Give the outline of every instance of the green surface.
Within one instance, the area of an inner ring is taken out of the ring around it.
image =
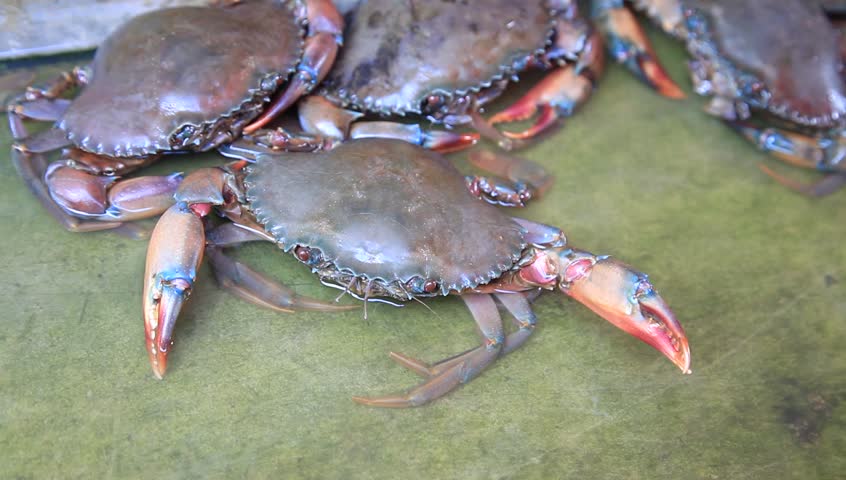
[[[770,161],[701,110],[700,97],[675,102],[656,97],[617,67],[612,67],[592,101],[560,131],[523,153],[554,171],[558,181],[548,195],[521,214],[564,227],[573,243],[597,253],[610,253],[648,272],[687,330],[693,354],[693,376],[684,376],[667,360],[561,295],[548,294],[535,303],[541,326],[524,348],[499,362],[475,381],[430,406],[414,410],[378,410],[352,403],[351,395],[392,393],[416,384],[419,379],[387,359],[391,349],[432,361],[475,344],[473,322],[459,298],[443,299],[399,309],[371,304],[366,321],[360,313],[281,315],[246,304],[219,290],[206,268],[175,332],[176,345],[165,381],[154,380],[144,350],[140,304],[145,243],[109,234],[70,234],[60,229],[23,187],[5,153],[0,160],[3,235],[0,352],[0,478],[182,478],[186,477],[381,478],[780,479],[842,478],[846,469],[846,247],[846,190],[822,200],[809,200],[786,191],[756,169],[756,162]],[[281,257],[269,244],[243,248],[239,257],[291,283],[302,293],[329,299],[335,296],[292,259]],[[657,46],[675,77],[689,90],[680,47],[660,38]],[[203,162],[182,157],[160,163],[151,171],[192,170]],[[4,124],[0,144],[9,143]]]

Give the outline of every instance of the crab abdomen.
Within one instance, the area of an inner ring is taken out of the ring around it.
[[[393,114],[421,113],[420,105],[431,93],[460,94],[478,90],[501,78],[521,69],[526,58],[543,50],[552,32],[550,13],[540,1],[516,2],[509,0],[490,0],[478,2],[367,0],[348,15],[345,45],[324,84],[326,96],[340,103],[364,110]]]
[[[841,39],[819,6],[803,0],[689,0],[684,3],[705,14],[711,26],[713,38],[721,53],[737,67],[752,74],[762,82],[768,93],[764,106],[773,113],[796,123],[814,126],[829,126],[846,113],[846,87],[842,78]]]
[[[329,152],[261,156],[245,179],[247,200],[257,219],[287,252],[298,245],[316,249],[339,270],[389,282],[405,282],[415,277],[436,281],[442,294],[473,287],[497,277],[512,267],[525,248],[522,228],[506,215],[470,195],[460,174],[440,155],[400,141],[377,139],[350,141]]]
[[[206,149],[215,146],[215,138],[207,145],[192,135],[195,127],[179,134],[178,130],[184,126],[202,127],[223,117],[237,115],[249,117],[236,119],[243,123],[255,116],[262,101],[297,65],[302,51],[302,28],[291,8],[266,1],[239,4],[229,8],[187,7],[159,10],[134,18],[112,34],[98,50],[93,63],[92,80],[70,106],[59,125],[73,142],[85,150],[117,156],[136,156],[174,149]],[[255,103],[250,112],[240,111],[248,101]],[[199,143],[185,145],[186,138]]]

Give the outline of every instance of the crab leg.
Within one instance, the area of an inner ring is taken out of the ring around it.
[[[116,176],[103,176],[93,175],[75,167],[72,160],[54,162],[47,167],[45,157],[41,154],[27,154],[13,148],[12,153],[13,162],[19,174],[31,191],[54,218],[67,230],[73,232],[90,232],[124,227],[125,233],[135,237],[143,236],[143,231],[126,226],[124,222],[154,217],[162,213],[173,203],[172,196],[183,177],[179,172],[168,176],[151,176],[122,180]]]
[[[510,313],[517,330],[507,335],[499,355],[503,356],[512,352],[524,344],[532,334],[536,325],[536,317],[530,306],[528,301],[522,293],[495,293],[496,297]],[[424,377],[431,377],[439,375],[459,364],[464,362],[478,350],[485,348],[481,346],[443,360],[431,365],[396,352],[391,352],[391,358],[400,364]]]
[[[363,114],[340,108],[320,96],[311,96],[303,99],[299,106],[299,115],[300,123],[304,131],[314,137],[316,143],[327,138],[339,140],[366,138],[391,138],[400,140],[444,153],[463,149],[473,145],[480,139],[477,133],[456,133],[438,130],[426,130],[417,124],[406,124],[388,121],[357,121]]]
[[[594,2],[592,16],[605,37],[608,50],[614,60],[626,66],[635,76],[665,97],[676,99],[684,98],[685,94],[667,73],[659,61],[641,26],[633,14],[624,4],[624,0],[598,0]],[[673,34],[678,31],[683,20],[682,9],[677,0],[653,0],[648,2],[642,0],[638,3],[648,7],[648,13],[657,18],[668,33]]]
[[[838,139],[825,136],[814,137],[777,128],[761,128],[748,122],[727,122],[728,124],[760,149],[791,165],[833,173],[816,184],[805,185],[779,175],[767,168],[763,168],[764,172],[786,187],[809,196],[824,196],[834,192],[846,181],[846,145]]]
[[[461,361],[433,376],[404,395],[368,398],[364,397],[353,397],[354,401],[365,405],[381,407],[400,408],[421,406],[446,394],[460,385],[468,382],[477,376],[496,359],[502,349],[505,340],[500,316],[495,304],[489,295],[467,294],[462,297],[473,315],[476,322],[483,345],[461,356]]]
[[[258,118],[244,129],[244,133],[250,134],[265,126],[274,118],[291,106],[301,97],[309,92],[324,79],[333,64],[342,40],[342,34],[344,27],[344,21],[330,0],[306,0],[306,11],[308,19],[308,36],[305,41],[304,52],[296,74],[285,88],[279,93]]]
[[[76,67],[70,71],[63,72],[56,78],[43,87],[28,87],[25,93],[11,102],[7,107],[10,128],[15,139],[20,140],[27,136],[26,130],[23,124],[23,119],[29,119],[45,121],[57,121],[69,104],[67,100],[59,98],[63,93],[72,88],[87,84],[90,75],[87,69],[82,67]]]
[[[122,180],[116,176],[96,176],[69,166],[64,162],[55,162],[48,167],[44,177],[53,200],[68,213],[79,217],[103,221],[130,221],[153,217],[162,214],[173,202],[173,195],[183,178],[181,173],[176,173],[166,176],[148,176]]]
[[[442,153],[447,153],[462,150],[475,144],[480,137],[478,133],[457,133],[440,130],[426,130],[418,124],[405,124],[387,121],[367,121],[354,123],[351,127],[349,137],[353,139],[368,138],[391,138],[401,140]]]
[[[554,69],[511,106],[491,117],[489,123],[493,125],[498,123],[524,120],[538,114],[532,126],[521,132],[502,131],[502,134],[511,139],[526,139],[534,137],[557,123],[559,118],[571,116],[579,106],[587,100],[593,91],[595,81],[603,69],[604,58],[600,37],[596,31],[589,36],[576,64],[563,66]]]
[[[62,209],[52,200],[50,192],[42,179],[46,166],[46,160],[43,155],[38,154],[34,155],[25,154],[15,149],[11,149],[12,161],[19,175],[32,193],[52,216],[67,230],[71,232],[85,232],[116,228],[120,226],[120,222],[82,222],[77,218],[70,215]]]
[[[821,197],[829,195],[837,191],[846,185],[846,173],[832,174],[827,175],[817,182],[806,184],[779,174],[774,171],[765,165],[759,163],[759,168],[766,174],[782,185],[792,190],[810,197]]]
[[[39,97],[32,100],[28,100],[15,104],[9,105],[9,111],[15,115],[21,118],[39,121],[56,121],[60,119],[71,103],[71,100],[62,98]]]
[[[233,224],[225,224],[209,233],[207,240],[208,246],[206,252],[209,262],[213,269],[219,285],[241,298],[258,306],[285,313],[292,313],[300,311],[336,312],[357,309],[357,305],[340,305],[321,301],[313,298],[300,295],[283,284],[272,280],[243,264],[232,259],[223,253],[220,246],[234,246],[244,242],[257,240],[275,241],[264,233],[255,232],[237,227]]]
[[[516,207],[524,207],[527,201],[546,192],[553,182],[553,178],[541,165],[523,158],[493,152],[489,150],[476,150],[470,152],[468,159],[473,165],[508,180],[479,176],[466,176],[466,183],[471,193],[491,203],[503,206]]]
[[[57,128],[53,128],[43,131],[31,136],[26,135],[27,132],[22,125],[14,132],[23,135],[19,138],[16,137],[17,142],[13,146],[14,149],[25,153],[45,153],[57,150],[67,146],[71,144],[66,135],[63,131]]]
[[[466,175],[465,182],[470,193],[479,198],[491,204],[507,207],[525,207],[528,201],[533,198],[533,191],[527,186],[523,184],[506,182],[500,179],[475,175]]]

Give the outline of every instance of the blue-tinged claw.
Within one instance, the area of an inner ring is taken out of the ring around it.
[[[686,96],[679,86],[673,81],[659,61],[649,41],[637,20],[628,8],[620,2],[597,2],[594,7],[593,17],[606,40],[607,47],[613,59],[619,63],[623,64],[642,81],[665,97],[676,99],[681,99]]]
[[[204,211],[181,202],[167,210],[158,222],[152,234],[147,256],[143,298],[146,345],[152,368],[156,377],[162,379],[167,366],[167,358],[172,345],[172,336],[175,323],[182,306],[190,293],[196,277],[196,273],[202,259],[205,242],[203,225],[198,212]]]

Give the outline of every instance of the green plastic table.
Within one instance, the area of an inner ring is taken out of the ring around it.
[[[540,327],[524,348],[498,362],[478,379],[429,406],[408,410],[381,410],[357,405],[350,396],[395,393],[417,384],[420,378],[394,364],[386,354],[394,350],[433,361],[476,345],[473,322],[459,298],[438,299],[400,309],[372,303],[364,320],[361,310],[340,314],[279,314],[242,302],[218,288],[206,267],[177,326],[168,374],[162,382],[152,376],[144,349],[140,306],[146,242],[127,239],[112,233],[73,234],[63,231],[29,195],[8,159],[8,128],[0,124],[0,182],[2,245],[0,266],[0,478],[79,478],[552,479],[761,479],[845,478],[846,456],[846,190],[824,199],[807,199],[783,189],[755,166],[764,161],[781,171],[807,179],[812,175],[780,166],[701,110],[704,100],[692,94],[683,102],[659,98],[617,66],[611,66],[592,100],[558,131],[519,153],[544,165],[557,176],[553,190],[518,215],[563,227],[572,243],[596,253],[612,254],[644,271],[675,310],[691,341],[693,375],[685,376],[660,355],[562,295],[547,293],[535,303]],[[239,258],[313,296],[332,300],[338,293],[322,286],[303,266],[266,244],[241,248]],[[673,76],[690,92],[682,47],[650,31]],[[168,158],[146,172],[188,171],[220,161],[212,156]],[[38,68],[42,77],[64,65]]]

